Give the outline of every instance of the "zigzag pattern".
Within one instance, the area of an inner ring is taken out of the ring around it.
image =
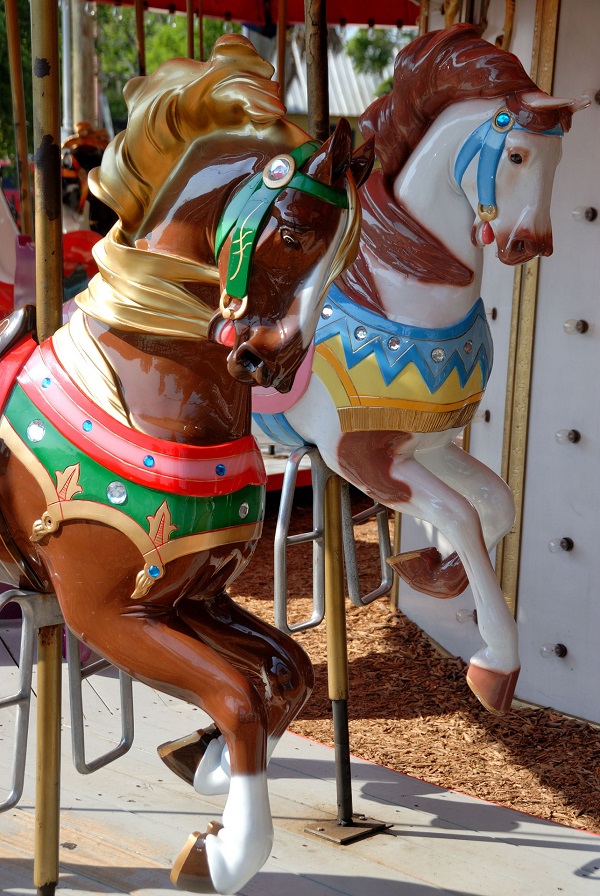
[[[328,295],[326,306],[331,312],[329,317],[321,317],[315,338],[317,346],[338,334],[342,342],[346,364],[350,370],[374,353],[386,387],[412,362],[417,368],[432,395],[445,383],[452,371],[456,370],[461,387],[465,386],[478,364],[481,368],[482,388],[486,386],[491,371],[493,350],[483,302],[480,298],[466,317],[455,325],[437,330],[409,326],[391,321],[358,305],[333,286]],[[436,361],[432,355],[436,348],[444,351],[443,361]],[[392,349],[389,344],[391,338],[396,348]]]

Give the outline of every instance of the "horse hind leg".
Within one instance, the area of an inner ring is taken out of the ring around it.
[[[433,524],[453,544],[469,578],[476,604],[479,630],[487,646],[471,658],[467,679],[469,686],[487,710],[496,714],[504,714],[510,707],[519,672],[516,623],[508,608],[489,558],[480,523],[479,515],[471,502],[454,490],[414,459],[396,464],[393,471],[409,487],[410,497],[406,503],[396,508]]]
[[[460,494],[467,498],[478,513],[487,550],[491,551],[506,534],[514,523],[515,512],[513,496],[508,486],[497,474],[451,442],[440,447],[417,451],[415,456],[419,463]],[[444,558],[436,548],[429,547],[400,554],[390,559],[390,564],[404,581],[416,590],[438,598],[453,598],[462,593],[470,583],[465,570],[456,551]]]
[[[339,467],[343,475],[375,499],[394,509],[431,523],[453,544],[468,576],[476,603],[479,630],[487,646],[472,657],[468,675],[469,685],[489,711],[501,714],[509,709],[516,684],[519,667],[516,624],[505,601],[489,558],[478,513],[473,504],[407,453],[401,438],[390,432],[372,433],[368,447],[358,452],[356,441],[343,436],[338,449]]]

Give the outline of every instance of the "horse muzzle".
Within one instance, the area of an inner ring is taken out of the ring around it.
[[[497,238],[498,254],[499,259],[504,263],[513,266],[527,262],[538,256],[548,256],[552,254],[553,250],[553,242],[551,233],[547,233],[539,236],[531,235],[512,237],[504,244]]]

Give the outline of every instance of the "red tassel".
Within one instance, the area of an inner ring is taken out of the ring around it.
[[[495,238],[493,230],[490,223],[486,220],[483,224],[481,231],[481,238],[482,242],[486,245],[493,243]]]

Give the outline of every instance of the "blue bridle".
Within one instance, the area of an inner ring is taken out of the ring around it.
[[[519,124],[511,112],[504,105],[489,119],[474,130],[466,140],[458,154],[454,168],[454,177],[459,187],[466,170],[473,159],[479,153],[477,172],[478,213],[482,221],[493,221],[497,216],[496,193],[495,187],[497,170],[509,130],[515,129],[548,136],[563,136],[564,132],[560,123],[548,130],[540,132],[533,132]]]

